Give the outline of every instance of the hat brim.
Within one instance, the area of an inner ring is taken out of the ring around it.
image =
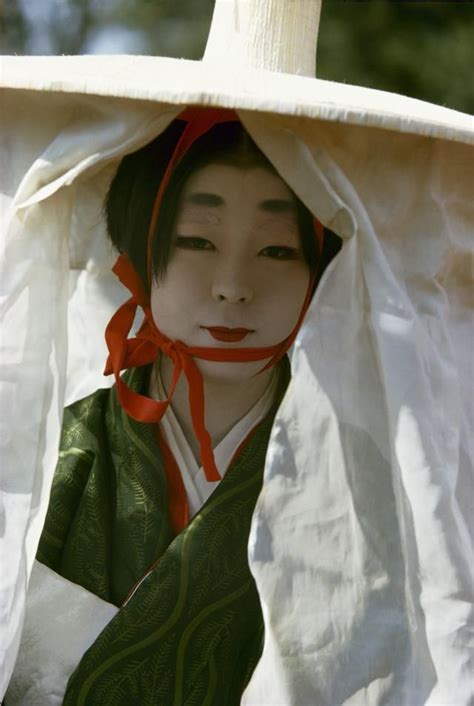
[[[213,62],[194,61],[146,56],[109,56],[3,57],[1,85],[8,88],[114,97],[139,101],[153,101],[175,105],[204,105],[272,113],[383,129],[473,144],[474,140],[474,119],[470,115],[419,100],[388,92],[300,76],[261,70],[223,66]]]

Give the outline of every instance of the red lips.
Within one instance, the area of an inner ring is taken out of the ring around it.
[[[248,334],[253,332],[253,330],[242,328],[213,327],[212,327],[202,327],[207,329],[214,339],[223,342],[237,342],[243,340]]]

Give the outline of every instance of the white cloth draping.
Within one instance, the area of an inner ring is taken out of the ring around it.
[[[250,561],[265,612],[265,650],[242,701],[247,706],[468,706],[472,701],[472,401],[473,141],[466,116],[393,97],[394,105],[385,114],[373,104],[364,123],[363,104],[367,94],[352,87],[345,108],[336,89],[331,107],[331,85],[324,84],[324,102],[314,116],[304,116],[303,87],[294,101],[272,105],[270,76],[261,110],[280,110],[281,115],[241,111],[242,120],[288,184],[324,223],[345,239],[342,250],[328,269],[309,310],[292,357],[293,378],[271,434],[264,485],[254,518],[249,548]],[[102,385],[103,325],[125,294],[107,272],[112,256],[104,243],[103,219],[100,208],[113,171],[122,156],[154,138],[180,110],[160,101],[158,93],[145,100],[23,90],[25,77],[3,95],[2,419],[1,560],[2,687],[5,689],[18,651],[26,589],[49,497],[64,402]],[[177,76],[176,103],[189,100]],[[167,77],[162,101],[172,100],[172,88]],[[145,77],[137,76],[137,98]]]
[[[84,654],[118,610],[116,606],[101,599],[80,586],[67,580],[36,560],[30,578],[26,604],[25,619],[20,648],[8,693],[5,706],[61,706],[68,679]]]
[[[345,131],[336,126],[303,124],[295,130],[287,120],[251,118],[247,125],[284,177],[322,220],[346,239],[342,251],[326,272],[297,341],[292,361],[293,379],[272,431],[263,490],[254,517],[250,542],[250,560],[265,613],[265,650],[242,702],[244,706],[316,704],[320,705],[466,706],[474,701],[472,526],[474,501],[472,437],[473,383],[472,275],[473,271],[473,154],[467,147],[360,129]]]

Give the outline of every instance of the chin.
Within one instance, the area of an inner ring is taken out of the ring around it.
[[[220,362],[206,361],[195,358],[193,358],[205,381],[214,382],[218,382],[222,384],[228,384],[239,383],[251,380],[257,374],[264,368],[268,360],[258,361],[233,363],[225,362]]]

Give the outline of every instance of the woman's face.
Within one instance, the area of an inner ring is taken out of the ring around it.
[[[290,190],[277,174],[262,167],[241,168],[223,164],[211,164],[193,173],[185,184],[178,207],[170,259],[163,280],[153,284],[151,295],[151,309],[157,327],[170,339],[179,340],[190,346],[219,347],[264,347],[279,343],[291,333],[301,311],[310,279],[309,267],[304,259],[300,241],[295,200]],[[204,376],[233,380],[248,378],[262,368],[265,362],[242,363],[212,362],[195,359]]]

